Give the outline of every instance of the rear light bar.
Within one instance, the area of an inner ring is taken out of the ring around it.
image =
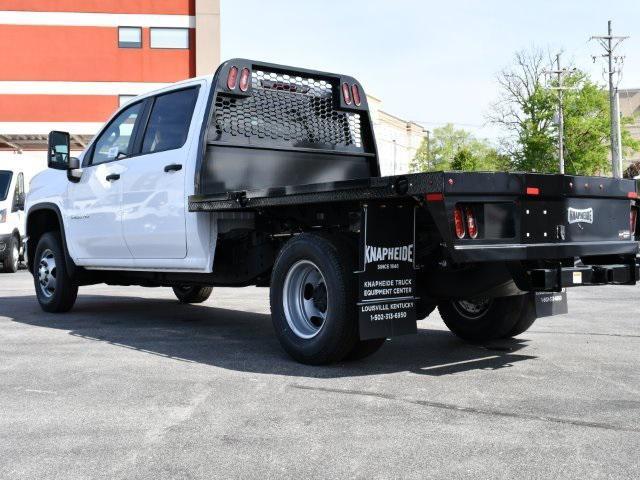
[[[357,107],[361,105],[361,99],[359,89],[357,85],[353,84],[351,87],[352,96],[354,103]]]
[[[632,207],[630,211],[630,229],[631,237],[633,238],[635,234],[636,227],[637,221],[637,217],[638,209],[634,207]]]
[[[236,88],[238,75],[238,69],[236,66],[232,66],[229,70],[227,80],[227,85],[228,89],[233,90]]]
[[[479,238],[479,225],[474,208],[474,204],[458,204],[454,207],[453,214],[453,221],[455,234],[458,239],[463,239],[468,238],[472,240]]]
[[[350,89],[349,84],[343,82],[342,87],[342,92],[344,101],[347,105],[351,105],[352,102]]]
[[[526,193],[527,195],[536,196],[540,194],[540,189],[537,187],[527,187],[526,189]]]
[[[251,73],[249,69],[245,67],[245,68],[242,69],[240,77],[239,87],[242,92],[246,92],[248,90],[250,81]]]
[[[474,214],[472,208],[468,206],[465,207],[466,221],[467,230],[469,237],[473,239],[477,238],[478,234],[478,230]]]
[[[462,209],[457,206],[454,209],[454,226],[456,235],[458,239],[462,239],[466,236],[466,232],[464,219]]]

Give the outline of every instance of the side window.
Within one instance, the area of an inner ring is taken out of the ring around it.
[[[123,110],[112,122],[96,141],[91,164],[95,165],[106,162],[111,161],[131,155],[133,147],[133,138],[132,136],[136,122],[140,116],[142,111],[142,101]]]
[[[150,116],[143,140],[142,153],[150,153],[175,149],[182,147],[186,141],[199,88],[195,87],[162,95],[156,97]]]

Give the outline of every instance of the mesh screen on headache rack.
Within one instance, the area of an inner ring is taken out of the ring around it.
[[[216,95],[212,120],[208,134],[208,140],[243,145],[265,145],[277,147],[306,148],[345,151],[363,151],[361,116],[358,112],[346,112],[336,110],[334,103],[337,96],[333,94],[340,87],[330,81],[275,72],[262,68],[255,68],[252,72],[250,96],[236,96],[220,91]]]

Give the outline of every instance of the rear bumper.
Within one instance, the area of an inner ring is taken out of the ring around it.
[[[596,265],[586,265],[571,267],[563,267],[539,269],[532,269],[527,272],[531,286],[533,291],[558,291],[563,288],[568,287],[590,285],[604,285],[608,284],[617,285],[634,285],[640,277],[640,266],[635,259],[634,263],[626,264]]]
[[[454,245],[452,254],[454,261],[462,263],[471,262],[485,262],[527,260],[548,260],[578,257],[610,255],[634,255],[638,253],[638,242],[626,240],[621,241],[576,242],[566,243],[507,244],[482,244]]]

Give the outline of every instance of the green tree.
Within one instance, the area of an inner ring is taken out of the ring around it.
[[[549,67],[541,50],[523,51],[514,53],[514,66],[499,73],[497,79],[500,91],[498,101],[493,105],[489,120],[505,129],[507,135],[502,142],[505,152],[511,159],[511,169],[523,171],[553,171],[557,163],[555,156],[554,117],[556,101],[555,95],[544,86],[544,69]]]
[[[496,149],[483,140],[478,139],[468,131],[461,129],[456,129],[452,123],[434,130],[429,140],[425,138],[418,149],[415,156],[410,164],[411,171],[433,171],[454,169],[465,170],[498,170],[505,162],[504,156],[500,155]]]
[[[473,154],[467,147],[463,147],[455,154],[453,160],[450,165],[450,169],[454,170],[473,171],[478,170],[479,164],[478,160]]]
[[[511,167],[515,170],[545,172],[558,172],[558,126],[556,122],[558,103],[557,91],[545,85],[544,70],[552,64],[540,50],[516,52],[513,67],[500,73],[497,78],[501,90],[499,100],[493,107],[490,119],[493,123],[500,125],[507,131],[507,137],[502,140],[511,159]],[[564,78],[564,86],[569,87],[564,93],[564,152],[566,173],[591,175],[605,173],[610,170],[610,126],[608,92],[593,82],[585,72],[575,70]],[[633,140],[626,126],[632,121],[625,118],[622,122],[623,149],[626,153],[640,149],[640,143]]]

